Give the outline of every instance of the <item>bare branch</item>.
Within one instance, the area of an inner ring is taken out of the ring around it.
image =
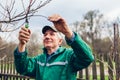
[[[0,61],[5,59],[7,56],[5,54],[1,59],[0,57]]]
[[[21,0],[24,11],[26,14],[26,12],[23,0]]]
[[[4,10],[6,10],[4,6],[0,3],[0,7]]]
[[[10,11],[11,13],[13,9],[15,4],[15,0],[12,2],[11,0],[11,4]]]
[[[98,61],[102,63],[107,65],[110,69],[112,71],[115,73],[116,73],[116,71],[110,67],[110,65],[99,59],[97,59]]]
[[[0,3],[0,8],[2,8],[2,11],[0,11],[1,16],[2,16],[0,20],[0,24],[12,24],[12,23],[20,21],[26,19],[26,15],[27,16],[30,18],[36,16],[40,16],[46,18],[48,17],[41,15],[35,15],[35,13],[37,13],[39,9],[43,7],[52,1],[52,0],[41,1],[37,0],[39,1],[35,0],[30,0],[30,2],[29,2],[27,7],[25,7],[25,2],[24,4],[23,0],[21,0],[23,9],[23,12],[21,9],[21,12],[17,13],[17,9],[15,10],[14,6],[15,8],[15,0],[11,0],[10,3],[6,3],[4,7],[3,4]],[[11,30],[9,31],[13,31],[15,30]],[[3,25],[2,27],[4,27]],[[36,5],[37,4],[39,5]]]

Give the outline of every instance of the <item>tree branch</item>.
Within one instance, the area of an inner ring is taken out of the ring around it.
[[[15,0],[11,0],[10,4],[8,5],[7,3],[4,7],[0,2],[0,6],[2,9],[2,11],[0,11],[1,16],[0,23],[1,24],[8,24],[6,25],[13,23],[26,19],[26,15],[27,16],[30,18],[36,16],[40,16],[46,18],[48,17],[41,15],[35,15],[35,13],[37,13],[39,9],[40,9],[52,1],[52,0],[41,1],[37,0],[39,1],[35,0],[30,0],[30,2],[29,2],[27,7],[25,7],[25,2],[24,4],[23,0],[21,0],[23,9],[24,10],[18,13],[17,14],[17,10],[15,10]],[[36,5],[37,2],[38,5]],[[2,27],[4,27],[3,25]],[[12,31],[14,31],[13,29]]]

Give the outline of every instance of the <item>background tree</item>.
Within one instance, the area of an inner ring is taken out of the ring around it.
[[[32,17],[38,16],[42,17],[47,18],[46,16],[40,15],[35,14],[40,11],[39,10],[53,0],[18,0],[20,1],[16,0],[2,0],[2,3],[0,3],[0,33],[2,33],[4,34],[4,32],[12,32],[20,28],[21,26],[22,25],[26,23],[27,22],[28,24],[29,19]],[[2,38],[4,37],[1,37],[2,34],[0,36],[0,55],[4,54],[2,55],[4,55],[8,53],[11,54],[9,53],[13,53],[12,50],[13,52],[13,47],[11,47],[15,45],[11,42],[9,44],[3,39]]]
[[[27,48],[29,52],[29,55],[32,56],[36,55],[42,52],[43,45],[42,42],[42,38],[41,40],[42,36],[41,38],[40,34],[38,34],[34,32],[33,32],[31,36],[31,38],[27,45]]]
[[[29,19],[32,17],[38,16],[47,18],[46,16],[40,15],[36,15],[36,14],[40,9],[46,5],[51,1],[53,0],[43,0],[45,1],[41,0],[19,0],[21,1],[13,0],[4,0],[4,2],[3,0],[1,4],[0,2],[0,10],[1,8],[0,15],[0,23],[2,26],[0,28],[1,32],[6,32],[13,31],[19,28],[20,27],[15,28],[16,24],[21,21],[22,21],[21,25],[25,23],[25,20],[26,18]],[[21,3],[17,3],[18,2],[19,2]],[[17,5],[19,4],[19,6]]]
[[[96,74],[94,75],[93,75],[93,79],[97,79],[96,66],[96,61],[100,61],[100,65],[101,65],[105,66],[103,65],[106,64],[106,60],[108,62],[109,70],[109,79],[112,79],[113,77],[111,73],[114,73],[115,72],[112,61],[114,61],[113,59],[110,61],[111,58],[110,57],[112,53],[113,49],[112,51],[113,45],[113,27],[112,23],[107,21],[107,20],[104,19],[104,15],[102,14],[97,10],[90,10],[92,11],[88,11],[85,15],[84,14],[83,21],[79,22],[75,22],[73,25],[73,29],[76,33],[77,31],[85,41],[90,44],[93,50],[93,52],[95,56],[95,61],[92,66],[93,66],[92,68],[94,69],[93,74]],[[101,75],[105,75],[101,72],[100,71]],[[101,67],[102,71],[103,69],[103,67]],[[102,59],[103,58],[105,59]],[[113,72],[110,72],[111,71]],[[88,74],[89,76],[89,73]]]

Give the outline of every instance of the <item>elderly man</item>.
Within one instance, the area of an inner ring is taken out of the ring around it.
[[[81,38],[76,32],[72,32],[70,28],[68,26],[65,21],[60,15],[55,14],[49,17],[48,18],[49,21],[53,22],[55,28],[48,26],[43,27],[42,31],[43,35],[43,45],[44,43],[43,53],[35,57],[31,58],[27,57],[26,43],[28,42],[30,38],[31,32],[29,29],[22,27],[19,33],[19,44],[17,48],[16,48],[14,52],[15,64],[17,72],[21,73],[20,74],[32,77],[35,77],[36,80],[76,80],[77,71],[82,69],[88,67],[90,64],[94,59],[90,48]],[[72,47],[70,48],[61,47],[62,42],[62,38],[60,37],[59,36],[59,32],[63,33],[65,35],[65,39],[68,45]]]

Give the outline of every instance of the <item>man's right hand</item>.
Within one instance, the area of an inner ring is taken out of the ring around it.
[[[31,34],[31,33],[30,29],[23,27],[22,27],[19,33],[19,38],[18,36],[19,41],[19,45],[18,46],[19,52],[24,52],[25,50],[26,43],[29,41]]]

